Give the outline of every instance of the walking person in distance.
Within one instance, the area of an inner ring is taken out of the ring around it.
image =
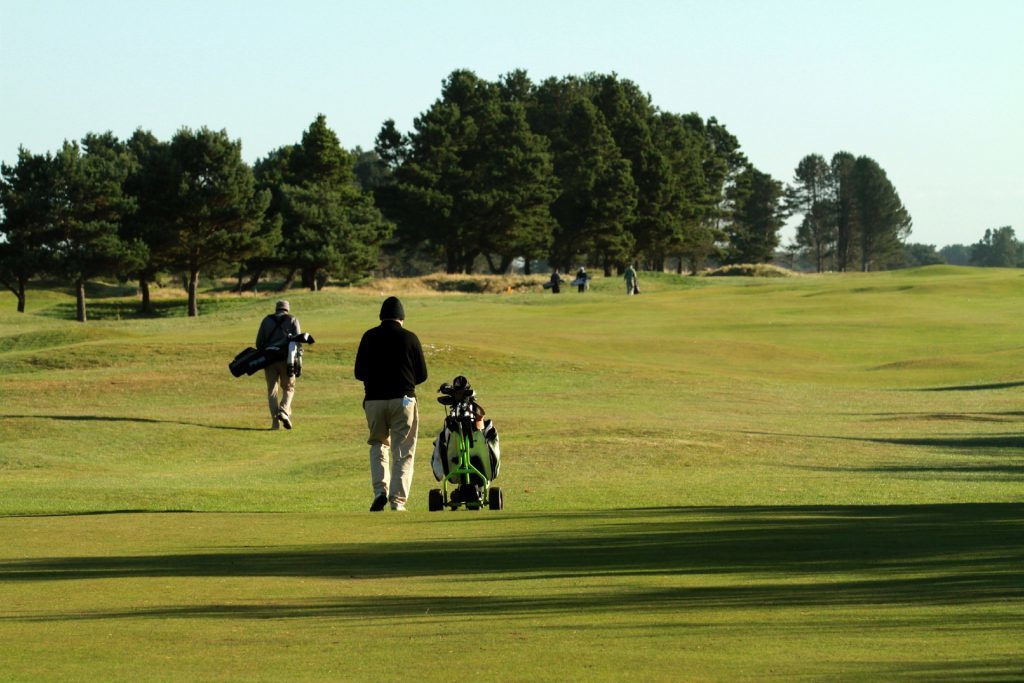
[[[384,301],[379,314],[380,325],[364,332],[358,348],[354,370],[355,378],[363,382],[365,391],[363,406],[367,421],[371,479],[375,495],[369,511],[382,511],[389,503],[392,510],[404,510],[409,496],[413,474],[415,450],[418,436],[418,408],[414,387],[427,379],[427,368],[420,341],[414,333],[404,328],[405,313],[401,301],[396,297],[390,297]]]
[[[289,372],[287,358],[265,366],[264,371],[267,385],[268,405],[272,421],[271,429],[276,430],[283,426],[287,429],[292,429],[291,408],[297,378]],[[257,333],[255,345],[258,350],[264,350],[270,346],[287,349],[289,336],[301,333],[299,321],[290,314],[290,303],[284,299],[276,303],[275,313],[265,317],[261,323]]]
[[[623,276],[626,286],[627,295],[633,295],[639,293],[638,280],[637,274],[632,264],[628,264],[624,272]]]

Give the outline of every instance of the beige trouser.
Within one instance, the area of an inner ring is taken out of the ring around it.
[[[274,426],[277,426],[277,416],[280,412],[286,417],[290,417],[291,405],[295,389],[295,376],[288,376],[286,360],[269,364],[264,370],[267,385],[268,405]]]
[[[375,494],[388,496],[392,508],[404,506],[408,498],[413,474],[415,449],[418,435],[418,406],[415,398],[399,398],[387,400],[365,400],[364,406],[369,432],[368,440],[371,477]]]

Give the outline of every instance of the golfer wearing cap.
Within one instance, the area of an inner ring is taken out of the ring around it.
[[[291,406],[295,388],[295,377],[289,375],[287,359],[269,364],[264,370],[267,386],[268,402],[272,423],[271,429],[278,430],[282,425],[287,429],[292,429]],[[257,333],[255,344],[257,349],[263,350],[270,346],[287,347],[288,337],[301,332],[299,322],[290,312],[289,301],[281,300],[276,303],[275,313],[264,318]]]
[[[392,510],[404,510],[411,486],[415,450],[418,434],[418,409],[414,387],[427,379],[427,369],[420,341],[414,333],[404,328],[404,309],[398,297],[390,297],[383,302],[379,316],[381,324],[365,332],[358,348],[354,370],[355,378],[364,382],[365,396],[363,404],[369,431],[368,437],[371,478],[375,496],[369,511],[382,511],[389,502]]]

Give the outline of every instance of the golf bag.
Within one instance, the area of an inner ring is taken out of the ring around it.
[[[498,433],[491,420],[484,420],[483,430],[473,430],[470,441],[470,463],[485,475],[488,481],[498,477],[500,466],[500,446]],[[457,423],[453,424],[453,418],[449,417],[445,421],[444,426],[435,440],[431,463],[435,479],[441,481],[459,464],[460,456],[456,439],[451,438],[460,429]],[[479,485],[485,484],[478,475],[470,475],[470,482]]]
[[[463,469],[458,476],[467,476],[466,483],[480,487],[489,485],[491,480],[498,476],[500,465],[500,449],[498,433],[491,420],[483,420],[485,413],[483,407],[476,402],[476,394],[464,376],[457,376],[452,384],[442,384],[438,392],[442,394],[437,401],[448,409],[443,427],[435,442],[431,461],[433,474],[438,481],[451,479],[450,475],[464,467],[460,448],[468,448],[468,465],[478,471],[468,475]],[[482,424],[482,430],[475,426],[479,420]]]
[[[269,346],[262,350],[249,347],[238,354],[228,365],[230,371],[233,376],[251,375],[273,363],[287,359],[289,375],[301,376],[302,358],[302,345],[315,343],[313,337],[307,333],[288,336],[287,346]]]

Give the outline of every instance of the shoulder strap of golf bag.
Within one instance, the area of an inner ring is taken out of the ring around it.
[[[289,313],[281,316],[273,315],[273,314],[266,317],[274,319],[274,325],[268,334],[266,338],[269,342],[273,337],[285,322],[291,323],[294,319]]]

